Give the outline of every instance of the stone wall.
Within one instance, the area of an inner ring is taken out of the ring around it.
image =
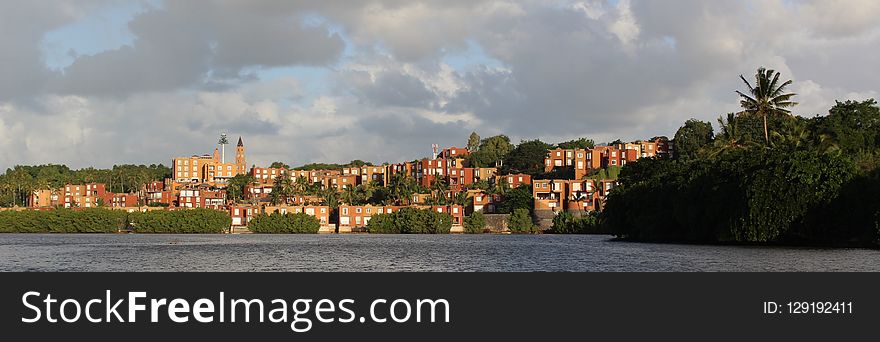
[[[486,229],[491,233],[504,233],[509,232],[508,225],[508,220],[509,214],[485,214],[486,224]]]

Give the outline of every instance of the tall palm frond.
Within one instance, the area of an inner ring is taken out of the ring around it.
[[[743,110],[740,114],[762,117],[764,124],[765,141],[769,146],[770,142],[770,138],[767,121],[768,116],[787,116],[791,115],[791,108],[798,104],[791,99],[797,94],[793,93],[786,93],[786,88],[793,83],[790,79],[779,84],[780,73],[774,70],[770,70],[763,68],[759,68],[755,76],[755,85],[753,86],[744,76],[740,75],[741,80],[746,84],[748,94],[737,90],[735,91],[740,97],[740,103]]]

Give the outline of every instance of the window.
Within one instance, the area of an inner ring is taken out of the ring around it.
[[[356,213],[362,213],[362,208],[358,207],[357,209],[356,207]]]
[[[321,214],[326,213],[326,208],[323,208],[323,206],[320,210],[320,212],[323,213]]]
[[[348,215],[348,208],[342,208],[341,213],[344,215]]]

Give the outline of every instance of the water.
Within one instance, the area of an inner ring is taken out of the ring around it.
[[[130,235],[120,234],[98,235],[50,235],[0,234],[0,270],[5,271],[876,271],[880,271],[880,250],[759,247],[708,246],[612,242],[608,236],[583,236],[447,235]]]

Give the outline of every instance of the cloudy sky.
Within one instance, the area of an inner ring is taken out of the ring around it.
[[[310,162],[343,162],[357,158],[378,162],[409,160],[429,155],[431,143],[462,146],[472,130],[484,137],[504,132],[515,141],[538,138],[552,143],[586,135],[600,141],[670,135],[689,117],[710,120],[737,109],[738,74],[753,75],[759,65],[776,69],[795,81],[800,116],[823,115],[835,100],[879,97],[880,0],[845,0],[640,1],[636,0],[559,1],[539,0],[507,1],[451,0],[425,1],[37,1],[0,1],[0,169],[19,164],[65,163],[73,167],[108,167],[116,163],[168,163],[173,156],[211,153],[221,130],[245,139],[249,164],[264,165],[279,159],[295,166]]]

